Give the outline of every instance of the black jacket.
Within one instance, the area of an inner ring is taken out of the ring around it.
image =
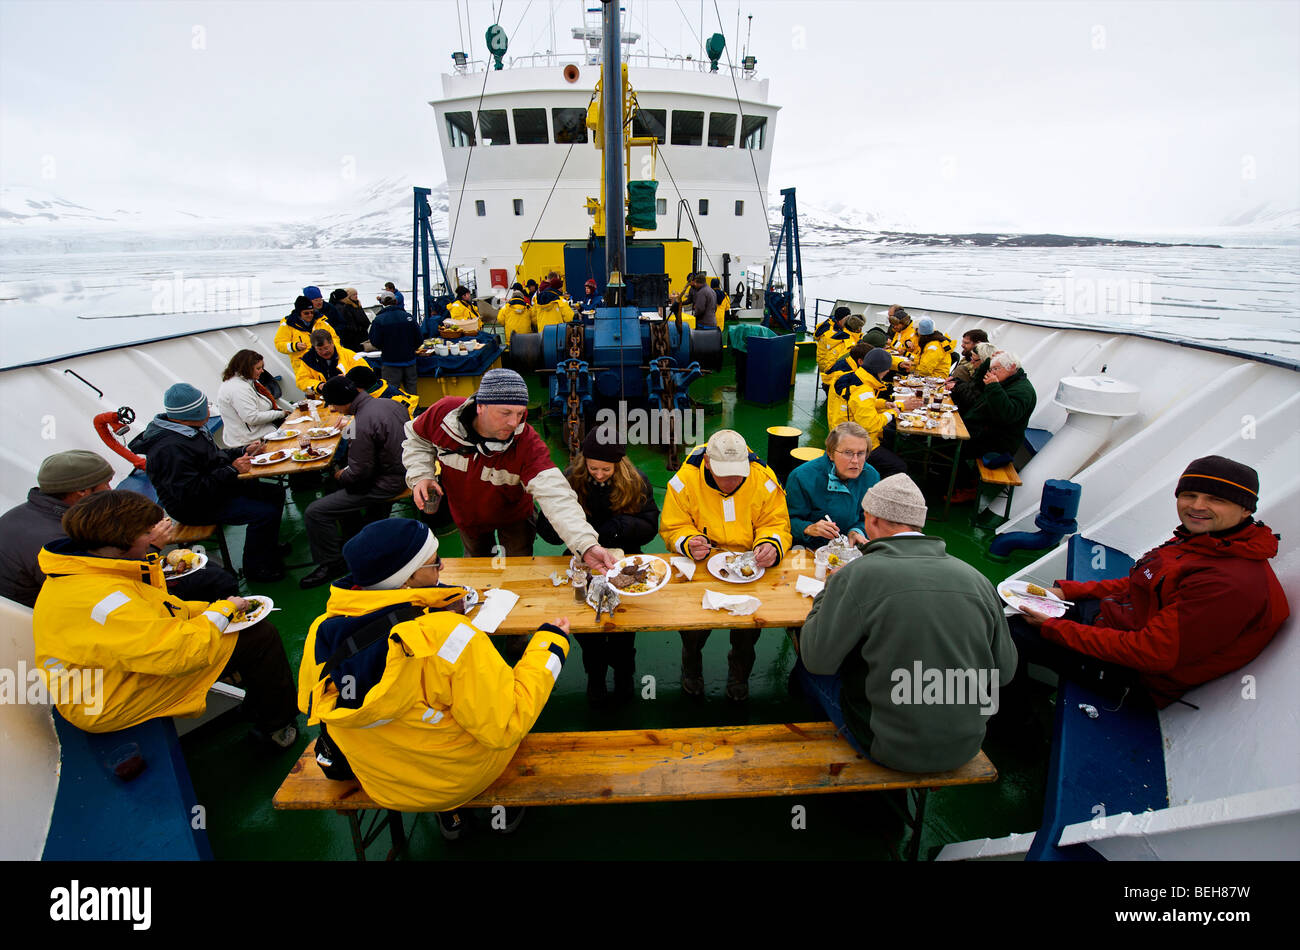
[[[339,315],[337,324],[332,317],[330,323],[339,332],[341,346],[358,353],[363,350],[363,345],[368,339],[370,320],[364,309],[341,302],[335,305]]]
[[[230,463],[244,453],[242,448],[220,449],[206,428],[183,427],[185,431],[178,431],[161,414],[153,419],[142,434],[130,442],[129,449],[146,457],[146,472],[158,495],[159,501],[167,513],[183,524],[209,524],[214,522],[214,512],[238,492],[237,472]]]
[[[408,365],[416,361],[415,351],[424,339],[419,326],[411,315],[395,303],[380,310],[369,330],[369,340],[382,354],[383,364]]]
[[[588,522],[598,533],[598,543],[605,548],[619,548],[628,554],[636,554],[657,535],[660,515],[647,475],[637,469],[643,484],[643,504],[636,513],[618,514],[610,510],[610,489],[607,483],[602,486],[589,479],[584,507]],[[549,543],[559,544],[563,542],[543,514],[539,512],[537,520],[538,533]]]

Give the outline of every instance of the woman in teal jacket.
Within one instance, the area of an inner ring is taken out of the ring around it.
[[[786,484],[787,502],[794,542],[811,549],[819,548],[839,535],[849,535],[851,543],[860,544],[866,541],[861,503],[868,489],[880,479],[879,473],[865,461],[872,448],[867,431],[855,422],[844,422],[831,431],[827,438],[825,455],[800,465],[791,472]]]

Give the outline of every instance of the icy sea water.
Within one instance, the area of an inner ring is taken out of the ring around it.
[[[1217,248],[1000,248],[965,246],[904,246],[872,244],[805,246],[803,256],[806,305],[811,315],[814,298],[843,298],[997,317],[1038,318],[1090,327],[1106,326],[1222,343],[1232,348],[1300,360],[1300,246],[1293,237],[1272,238]],[[149,251],[0,257],[0,363],[9,366],[164,336],[284,316],[303,286],[356,287],[368,305],[387,279],[406,291],[410,283],[410,253],[390,249],[332,247],[315,249]]]

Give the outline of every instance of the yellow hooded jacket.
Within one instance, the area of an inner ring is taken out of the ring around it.
[[[534,332],[533,314],[531,305],[516,301],[507,303],[498,314],[505,333],[505,342],[508,347],[511,337],[516,333],[527,333]]]
[[[457,299],[447,305],[448,316],[452,319],[462,321],[477,321],[478,325],[475,332],[482,329],[482,321],[476,305],[467,304]]]
[[[918,346],[917,339],[918,335],[915,320],[891,337],[887,344],[887,348],[895,352],[892,358],[893,368],[897,370],[904,359],[912,358],[916,353]]]
[[[719,301],[715,311],[715,318],[717,326],[720,330],[725,331],[726,316],[730,308],[731,304],[729,295],[723,294],[719,294]]]
[[[568,301],[561,297],[545,304],[535,303],[533,307],[537,331],[542,332],[546,326],[570,322],[574,319],[574,312]]]
[[[288,323],[290,317],[283,318],[274,337],[274,345],[277,351],[290,355],[296,372],[298,364],[303,354],[311,348],[310,338],[311,332],[317,329],[328,329],[337,348],[341,346],[339,336],[326,317],[321,316],[316,319],[309,330],[305,331]]]
[[[302,353],[292,361],[295,374],[295,381],[300,390],[304,392],[318,386],[325,381],[325,375],[308,365],[302,357]],[[340,346],[336,343],[335,348],[339,358],[338,367],[340,374],[345,374],[356,366],[364,366],[369,368],[369,364],[354,352]]]
[[[736,491],[726,496],[707,483],[703,466],[704,446],[694,450],[668,484],[660,524],[660,534],[670,551],[688,556],[685,544],[693,537],[704,537],[718,547],[731,551],[751,550],[764,541],[775,544],[782,558],[791,546],[791,527],[784,493],[774,473],[751,451],[749,455],[750,472]]]
[[[862,426],[870,436],[872,451],[879,448],[882,430],[896,415],[889,402],[878,396],[886,385],[861,367],[850,373],[843,374],[829,392],[827,405],[828,427],[832,429],[844,421],[852,421]]]
[[[390,398],[406,407],[410,418],[414,418],[418,411],[419,397],[408,393],[398,387],[392,386],[380,378],[373,387],[368,390],[369,394],[377,398]]]
[[[950,355],[953,350],[953,342],[945,336],[943,340],[930,342],[925,345],[919,358],[916,362],[914,372],[921,376],[940,378],[946,378],[951,368],[951,360]]]
[[[569,648],[568,637],[552,628],[539,629],[513,670],[504,661],[486,635],[460,614],[439,609],[464,595],[463,588],[421,588],[386,591],[350,590],[333,586],[324,614],[314,621],[305,640],[299,676],[299,709],[309,715],[309,724],[326,723],[330,737],[345,755],[365,792],[383,807],[404,811],[444,811],[458,807],[478,795],[500,775],[539,716],[557,680]],[[321,680],[322,663],[316,661],[316,637],[322,622],[337,616],[358,617],[399,604],[414,604],[433,611],[391,627],[382,679],[368,690],[359,709],[339,706],[340,692],[332,679]]]
[[[856,342],[855,335],[844,329],[835,329],[833,326],[817,336],[816,359],[819,371],[825,374]]]
[[[224,634],[236,609],[226,599],[209,604],[182,600],[167,593],[159,559],[153,554],[145,561],[96,557],[77,550],[75,543],[63,537],[47,545],[38,556],[38,564],[47,577],[35,604],[33,619],[36,661],[53,695],[50,671],[103,670],[102,702],[88,703],[85,697],[54,696],[60,714],[76,727],[94,734],[122,730],[154,718],[166,716],[194,717],[204,713],[208,688],[217,680],[236,646],[238,634]]]

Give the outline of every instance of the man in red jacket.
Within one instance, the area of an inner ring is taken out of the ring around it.
[[[1258,498],[1258,475],[1253,468],[1218,455],[1193,460],[1176,485],[1176,508],[1181,523],[1173,538],[1143,556],[1125,578],[1088,582],[1059,581],[1050,591],[1062,599],[1096,601],[1080,605],[1084,618],[1095,612],[1095,619],[1085,623],[1024,610],[1027,623],[1040,628],[1042,640],[1137,672],[1160,709],[1179,699],[1187,690],[1237,669],[1258,656],[1290,614],[1285,594],[1268,561],[1278,553],[1278,537],[1253,517]]]

